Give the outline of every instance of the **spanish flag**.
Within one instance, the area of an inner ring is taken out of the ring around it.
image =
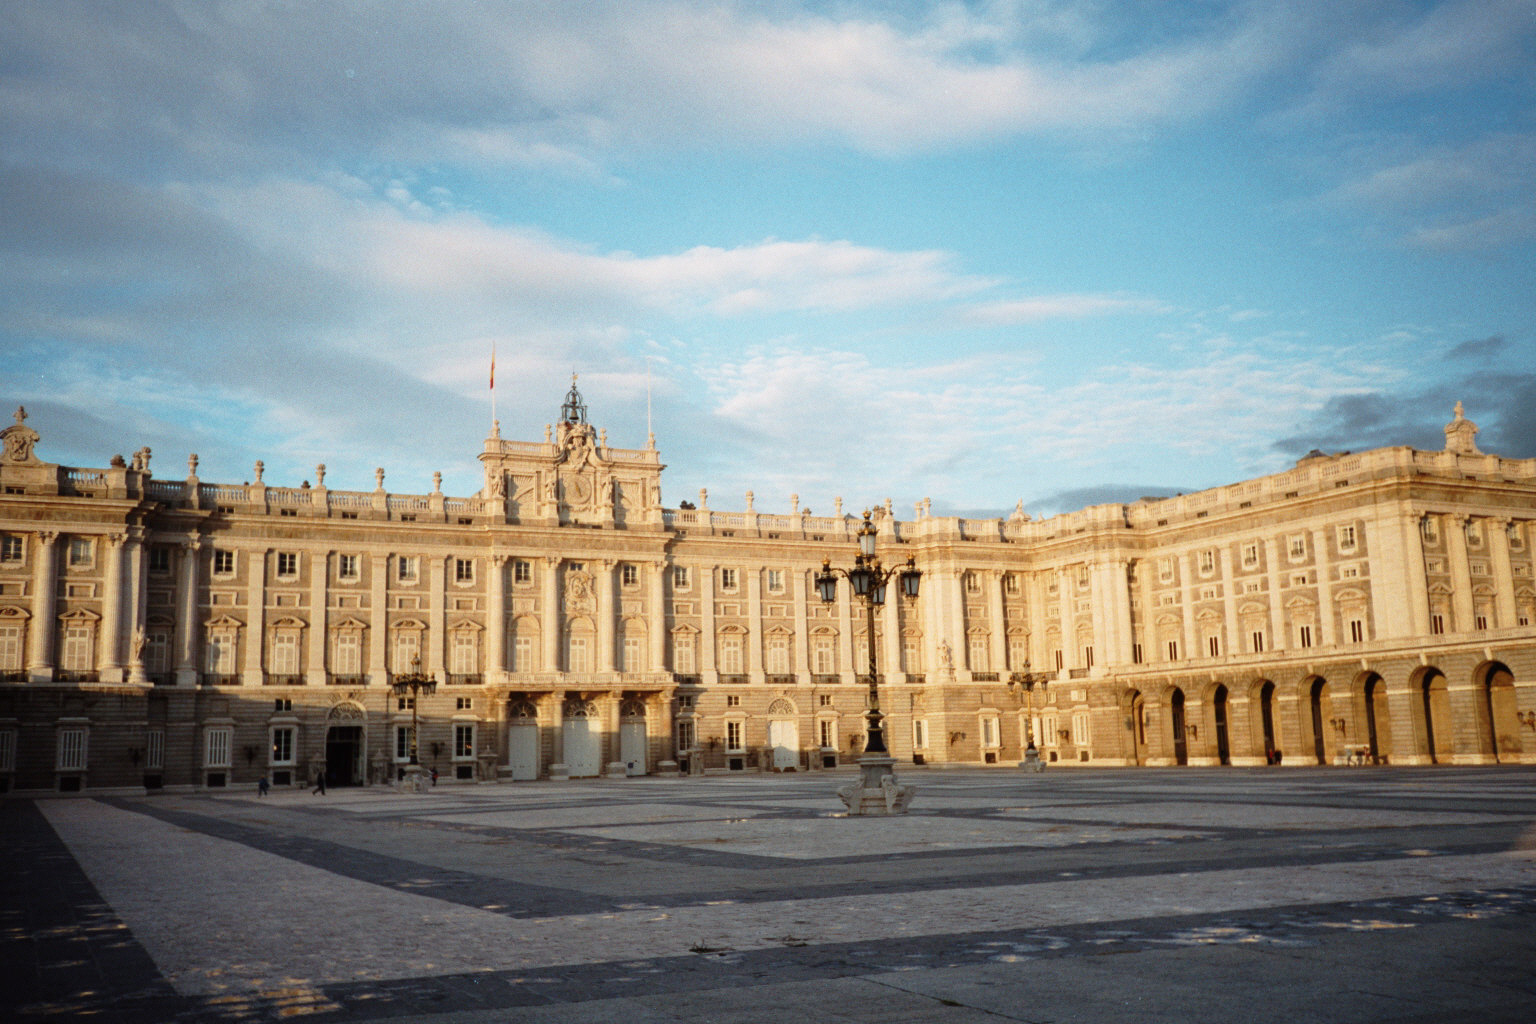
[[[489,387],[493,392],[494,388],[495,358],[495,346],[493,342],[493,348],[490,365]]]

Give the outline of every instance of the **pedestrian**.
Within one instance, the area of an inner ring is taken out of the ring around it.
[[[258,782],[258,798],[269,796],[269,781],[267,776],[263,773]]]
[[[431,782],[433,786],[436,786],[438,781],[438,771],[435,766],[431,770]]]
[[[312,790],[312,794],[326,795],[325,771],[321,770],[316,772],[316,787]]]

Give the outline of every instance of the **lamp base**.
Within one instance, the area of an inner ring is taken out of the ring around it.
[[[422,794],[427,792],[430,787],[430,781],[420,764],[407,764],[404,768],[404,776],[400,783],[400,792]]]
[[[914,786],[898,784],[893,768],[896,759],[884,756],[866,756],[859,760],[861,778],[838,790],[838,795],[847,808],[850,816],[880,816],[905,814],[915,792]]]

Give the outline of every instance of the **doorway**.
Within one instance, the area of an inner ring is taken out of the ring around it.
[[[1172,691],[1171,702],[1171,714],[1175,763],[1182,766],[1188,764],[1188,753],[1186,737],[1185,704],[1185,698],[1182,690],[1177,688]]]
[[[363,775],[363,730],[361,726],[330,726],[327,731],[325,750],[326,762],[325,774],[327,787],[345,787],[362,785]]]
[[[1323,711],[1323,706],[1327,693],[1327,682],[1319,678],[1314,680],[1310,689],[1310,712],[1315,762],[1320,765],[1327,763]]]
[[[1213,702],[1215,722],[1217,751],[1219,764],[1225,766],[1231,764],[1231,755],[1229,743],[1228,720],[1228,691],[1225,685],[1219,685],[1214,693]]]

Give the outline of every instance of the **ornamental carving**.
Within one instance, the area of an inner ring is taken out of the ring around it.
[[[14,415],[15,424],[0,432],[0,461],[21,464],[35,464],[39,461],[34,457],[33,448],[41,438],[36,431],[25,425],[26,413],[24,407],[19,407]]]
[[[365,708],[350,700],[344,699],[329,710],[327,717],[332,721],[354,721],[366,719]]]
[[[596,610],[594,579],[592,574],[584,570],[573,570],[566,574],[565,585],[565,608],[567,615],[586,614],[594,614]]]

